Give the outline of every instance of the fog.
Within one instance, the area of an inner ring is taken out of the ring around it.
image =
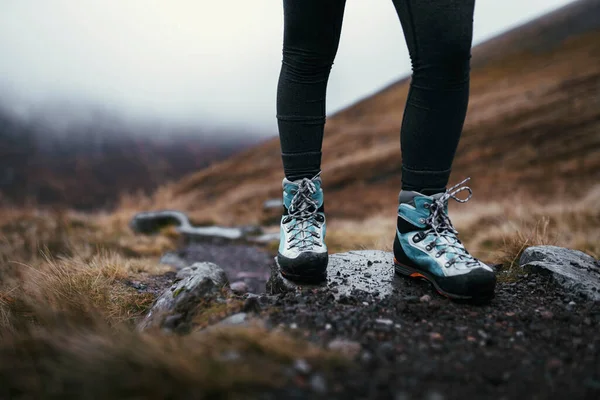
[[[11,110],[25,116],[51,104],[71,116],[80,115],[88,106],[103,109],[133,120],[159,120],[165,123],[196,124],[219,127],[240,127],[266,135],[275,135],[275,93],[280,64],[283,21],[281,0],[237,0],[222,2],[211,0],[0,0],[0,97]],[[328,112],[332,113],[408,74],[410,64],[400,25],[390,0],[348,0],[340,48],[331,77],[328,95]],[[565,0],[479,0],[476,7],[475,26],[475,44],[569,2]]]

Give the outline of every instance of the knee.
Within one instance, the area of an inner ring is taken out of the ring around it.
[[[299,83],[308,83],[327,82],[333,63],[335,52],[318,52],[311,50],[299,48],[284,47],[283,52],[283,58],[282,63],[289,79]]]
[[[470,42],[466,47],[464,43],[444,43],[437,47],[432,51],[424,51],[416,58],[412,58],[413,76],[413,84],[429,89],[448,90],[460,89],[469,82],[470,70],[471,51]]]

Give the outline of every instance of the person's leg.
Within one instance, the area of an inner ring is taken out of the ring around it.
[[[493,297],[496,279],[492,269],[468,253],[459,239],[448,215],[448,200],[467,202],[456,197],[459,192],[471,190],[467,187],[458,185],[446,190],[452,164],[466,115],[469,93],[470,60],[473,24],[474,0],[393,0],[404,30],[412,61],[413,73],[401,131],[401,140],[403,164],[402,177],[402,189],[399,196],[397,230],[393,247],[396,272],[406,276],[427,279],[441,293],[450,297],[464,299]]]
[[[320,176],[321,150],[326,112],[326,89],[331,68],[338,48],[345,5],[345,0],[284,0],[284,40],[282,65],[277,94],[277,115],[285,177],[283,181],[283,213],[280,226],[280,242],[277,259],[281,274],[292,281],[319,282],[325,280],[328,261],[328,252],[324,241],[326,230],[323,193]]]
[[[286,178],[291,181],[315,176],[320,171],[321,161],[321,150],[325,120],[326,91],[329,74],[338,48],[345,5],[345,0],[284,0],[284,31],[283,58],[277,93],[277,115],[284,170]]]
[[[475,0],[393,0],[403,27],[412,62],[413,73],[401,131],[402,163],[402,189],[407,190],[432,193],[444,191],[448,181],[452,164],[463,126],[468,105],[470,65],[473,26],[474,4]]]

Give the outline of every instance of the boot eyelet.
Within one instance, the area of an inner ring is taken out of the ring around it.
[[[419,234],[415,234],[412,239],[414,243],[418,243],[421,239]]]
[[[435,258],[438,258],[442,255],[440,253],[436,253]]]
[[[424,206],[425,209],[429,209],[430,208],[430,204],[429,203],[425,203]]]
[[[449,268],[450,266],[450,262],[446,262],[445,265],[445,267]]]
[[[419,221],[422,225],[423,224],[425,223],[425,219],[421,218],[420,217]]]
[[[429,244],[427,247],[426,245],[426,250],[429,251],[433,250],[432,249],[432,248]]]

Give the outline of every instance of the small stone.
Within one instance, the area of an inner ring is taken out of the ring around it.
[[[443,340],[443,336],[440,333],[436,332],[431,332],[429,335],[430,339],[433,340]]]
[[[298,325],[295,323],[291,323],[290,325],[290,329],[293,329],[294,330],[298,328]]]
[[[247,292],[248,292],[248,287],[246,283],[242,281],[237,281],[232,283],[231,283],[230,287],[233,292],[237,294],[243,294]]]
[[[361,303],[365,306],[368,306],[370,304],[367,302],[363,302]]]
[[[576,304],[574,301],[570,301],[567,305],[567,307],[566,305],[567,310],[571,311],[575,308]]]
[[[294,369],[300,373],[304,375],[308,375],[311,371],[311,367],[306,360],[302,359],[296,359],[294,363]]]
[[[429,303],[431,300],[431,296],[427,294],[420,297],[419,301],[422,303]]]
[[[259,313],[261,311],[261,307],[260,303],[259,298],[255,296],[251,296],[246,299],[243,306],[243,311],[248,313],[249,312]]]
[[[478,340],[475,337],[471,336],[467,336],[467,341],[471,342],[475,342]]]
[[[310,379],[309,383],[313,391],[314,391],[318,393],[323,394],[327,391],[327,387],[326,382],[322,375],[318,374],[314,374]]]
[[[238,313],[230,316],[224,319],[220,322],[219,321],[219,325],[223,326],[234,325],[232,326],[239,325],[244,325],[247,321],[247,314],[245,313]]]
[[[379,324],[385,325],[389,325],[388,326],[393,324],[393,321],[389,319],[376,319],[375,322]]]
[[[332,325],[328,323],[325,325],[325,330],[330,330],[332,329]]]
[[[550,311],[542,311],[540,314],[542,318],[547,319],[552,319],[553,317],[553,313]]]
[[[354,358],[360,353],[361,349],[361,344],[357,342],[349,340],[343,339],[335,339],[328,344],[328,349],[330,350],[339,352],[349,358]]]

